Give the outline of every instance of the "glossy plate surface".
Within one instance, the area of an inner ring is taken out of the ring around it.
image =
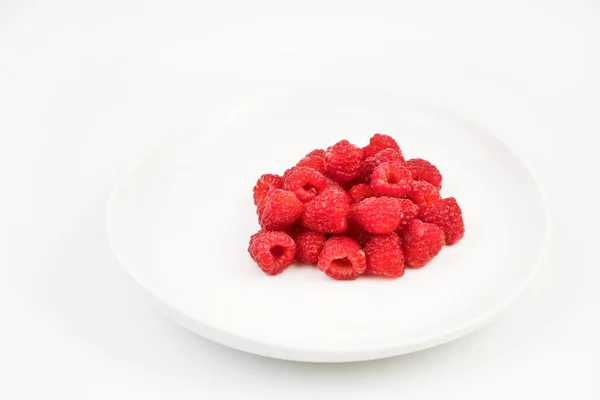
[[[300,361],[339,362],[383,358],[427,348],[467,334],[487,322],[523,289],[533,274],[546,237],[546,214],[541,190],[527,167],[494,134],[444,109],[375,89],[305,89],[258,95],[220,111],[190,132],[157,149],[117,185],[107,206],[107,227],[110,241],[121,262],[134,279],[154,297],[158,305],[174,320],[204,337],[241,350],[267,356]],[[258,229],[251,188],[262,173],[282,173],[309,152],[345,138],[362,147],[374,132],[386,132],[397,139],[406,158],[423,157],[438,166],[444,177],[442,195],[456,197],[463,210],[467,234],[459,244],[444,248],[438,257],[423,269],[409,270],[398,280],[365,278],[349,282],[334,281],[312,266],[292,266],[275,278],[264,275],[247,254],[248,237]]]

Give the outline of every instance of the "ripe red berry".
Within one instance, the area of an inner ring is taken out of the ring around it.
[[[360,275],[366,271],[366,261],[365,254],[357,243],[353,240],[345,236],[334,236],[327,240],[319,257],[318,262],[318,268],[332,278],[340,280],[348,280],[355,279]]]
[[[402,153],[398,150],[388,148],[380,151],[373,156],[377,164],[378,165],[385,162],[397,162],[401,164],[405,161]]]
[[[298,166],[310,167],[323,174],[325,173],[325,153],[323,149],[318,149],[310,152],[301,160],[295,165]]]
[[[262,212],[260,216],[260,224],[263,229],[269,231],[283,231],[291,226],[301,215],[303,211],[304,205],[294,193],[281,189],[274,189],[269,192],[264,200],[264,204],[261,203]]]
[[[388,235],[375,235],[371,237],[363,247],[366,256],[367,264],[367,272],[373,274],[396,278],[404,275],[404,258],[401,246],[401,241],[399,237],[395,232]]]
[[[346,140],[342,140],[324,150],[318,149],[311,151],[282,175],[266,174],[260,177],[253,189],[253,196],[262,230],[251,237],[248,249],[252,257],[267,274],[276,274],[295,261],[316,265],[334,279],[354,279],[366,271],[370,274],[391,277],[403,276],[405,267],[419,268],[426,264],[438,254],[445,243],[450,245],[460,241],[465,232],[461,209],[454,198],[441,199],[442,176],[439,170],[428,161],[418,158],[405,160],[398,144],[391,136],[375,133],[364,148],[357,147]]]
[[[309,167],[294,167],[287,171],[283,179],[283,186],[285,190],[288,190],[296,194],[300,200],[305,203],[313,199],[316,195],[324,190],[327,185],[326,177],[316,170]]]
[[[265,199],[262,199],[258,205],[256,211],[258,217],[259,225],[260,223],[261,217],[266,205]]]
[[[393,149],[384,149],[372,157],[368,157],[362,160],[360,166],[360,170],[359,174],[358,181],[369,184],[371,181],[371,177],[374,170],[377,166],[385,162],[396,162],[401,164],[404,163],[404,159],[401,153]]]
[[[272,174],[263,174],[258,180],[256,184],[253,189],[254,205],[258,206],[262,200],[266,197],[267,193],[272,189],[281,189],[283,186],[283,180],[281,176]]]
[[[371,186],[375,194],[379,196],[402,197],[406,195],[411,191],[413,182],[412,177],[410,172],[400,164],[396,162],[386,162],[377,166],[374,170],[371,179]]]
[[[403,251],[406,265],[414,268],[418,268],[424,266],[436,256],[441,250],[444,244],[444,234],[441,228],[433,224],[425,223],[418,219],[414,219],[404,232],[403,243]]]
[[[296,250],[296,246],[292,238],[284,232],[277,232],[259,231],[250,238],[248,250],[251,257],[266,274],[271,275],[275,275],[280,273],[294,261]]]
[[[325,150],[321,149],[316,149],[314,150],[313,150],[306,155],[306,157],[325,157]]]
[[[464,236],[465,230],[461,209],[453,196],[438,201],[421,212],[420,218],[425,222],[434,224],[440,227],[444,233],[446,244],[451,245],[456,243]]]
[[[304,231],[296,236],[295,240],[297,248],[296,253],[296,261],[312,265],[316,265],[318,261],[318,258],[325,244],[326,240],[325,234],[311,231]]]
[[[400,221],[400,206],[396,198],[380,197],[378,198],[372,197],[364,200],[357,205],[356,210],[356,218],[362,228],[366,231],[373,234],[390,234],[398,228]]]
[[[345,235],[353,239],[362,247],[366,244],[367,240],[373,235],[364,230],[360,225],[357,218],[356,211],[357,206],[358,208],[358,203],[353,203],[355,204],[351,204],[349,217],[348,218],[348,228]]]
[[[283,231],[286,233],[294,239],[301,233],[308,230],[307,229],[307,228],[303,226],[300,219],[298,219],[290,226],[286,229]]]
[[[400,207],[400,221],[399,226],[397,232],[400,234],[409,226],[413,219],[417,218],[419,211],[419,207],[410,200],[406,199],[397,199]]]
[[[376,157],[369,157],[361,161],[359,175],[358,179],[361,182],[369,184],[371,181],[371,177],[373,172],[375,168],[379,164],[375,158]]]
[[[425,181],[413,181],[413,186],[412,190],[408,193],[407,197],[414,203],[422,210],[435,203],[441,199],[440,193],[436,187],[429,183]]]
[[[350,199],[351,203],[358,203],[365,199],[370,197],[374,197],[373,191],[369,185],[362,183],[352,186],[348,192]]]
[[[419,158],[416,158],[405,161],[404,166],[406,168],[410,171],[414,180],[421,180],[426,181],[433,185],[439,190],[442,188],[442,176],[440,172],[434,165],[427,161]]]
[[[375,155],[382,150],[387,149],[392,149],[400,152],[400,148],[395,140],[391,137],[387,135],[383,134],[376,133],[370,138],[369,145],[363,148],[364,155],[363,158],[371,157]]]
[[[362,182],[359,181],[358,178],[356,178],[351,181],[345,183],[341,185],[340,186],[347,192],[354,186]]]
[[[342,233],[346,231],[348,223],[347,220],[350,208],[349,198],[345,191],[333,187],[324,190],[311,201],[306,203],[304,211],[301,218],[302,223],[308,228],[314,231],[324,233]]]
[[[360,171],[360,164],[362,157],[362,150],[346,140],[343,140],[328,148],[325,154],[325,174],[338,183],[341,184],[348,182],[357,177]]]
[[[340,185],[331,179],[329,178],[327,178],[327,188],[330,188],[335,189],[340,191],[345,192],[344,188]]]
[[[308,167],[313,169],[323,174],[325,173],[325,161],[324,157],[305,157],[299,161],[296,165],[297,166]]]

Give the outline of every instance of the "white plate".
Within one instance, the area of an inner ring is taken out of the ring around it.
[[[185,135],[158,149],[120,182],[112,194],[107,209],[108,234],[117,256],[135,280],[155,298],[169,317],[198,334],[222,344],[256,354],[299,361],[338,362],[382,358],[419,350],[455,339],[483,325],[521,291],[532,276],[546,237],[546,216],[542,194],[531,172],[500,140],[482,128],[447,111],[383,91],[367,89],[306,89],[279,92],[255,97],[223,110],[189,135]],[[456,197],[463,210],[467,234],[459,244],[446,248],[424,269],[410,270],[399,280],[365,278],[347,282],[334,281],[315,268],[292,266],[276,277],[265,276],[247,254],[248,237],[258,229],[251,188],[262,173],[281,173],[313,148],[322,148],[344,138],[363,146],[374,131],[394,135],[407,158],[424,157],[438,166],[444,177],[443,195]]]

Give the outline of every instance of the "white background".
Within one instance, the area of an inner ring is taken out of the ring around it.
[[[600,399],[600,267],[595,254],[598,244],[598,148],[593,141],[600,129],[600,3],[592,1],[481,2],[259,2],[2,1],[0,8],[0,399],[230,398],[318,398],[529,399]],[[424,93],[435,92],[465,115],[495,131],[533,168],[546,193],[552,218],[551,246],[533,283],[506,312],[484,329],[446,345],[401,357],[358,364],[319,365],[286,362],[240,353],[196,337],[157,314],[117,263],[104,237],[103,212],[108,192],[122,172],[157,143],[216,106],[260,88],[319,81],[354,82],[378,84],[408,79],[415,72],[431,75],[431,84],[419,88]]]

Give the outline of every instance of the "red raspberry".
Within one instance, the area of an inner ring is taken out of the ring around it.
[[[256,238],[260,237],[260,236],[269,231],[260,230],[254,234],[250,236],[248,251],[251,253],[250,251]]]
[[[396,162],[401,164],[404,163],[404,159],[401,153],[395,150],[391,149],[384,149],[372,157],[369,157],[361,161],[359,174],[358,181],[365,183],[370,183],[372,174],[375,168],[379,165],[385,162]]]
[[[306,203],[304,211],[301,218],[302,223],[308,228],[314,231],[324,233],[342,233],[346,231],[348,223],[347,220],[350,208],[348,195],[342,190],[334,188],[327,188],[319,194],[311,201]]]
[[[367,232],[357,223],[349,223],[348,231],[344,234],[349,237],[358,243],[362,248],[367,242],[373,235]]]
[[[318,260],[318,268],[332,278],[340,280],[348,280],[355,279],[366,270],[366,261],[365,254],[357,243],[353,240],[345,236],[334,236],[327,240]]]
[[[262,200],[266,197],[267,193],[272,189],[281,189],[283,186],[283,180],[281,176],[272,174],[263,174],[258,180],[256,184],[253,189],[254,205],[258,206]]]
[[[292,172],[292,168],[288,168],[290,169],[285,170],[282,176],[282,181],[284,182],[289,174]],[[283,189],[283,186],[282,187]]]
[[[401,241],[399,237],[395,232],[388,235],[380,235],[372,236],[363,247],[366,256],[367,264],[367,272],[373,274],[396,278],[404,275],[404,258],[401,247]]]
[[[291,237],[283,232],[270,232],[262,230],[251,236],[248,249],[251,257],[266,274],[271,275],[275,275],[280,273],[294,261],[296,250],[296,245]]]
[[[314,198],[319,193],[325,189],[327,185],[326,178],[323,174],[309,167],[293,167],[284,175],[283,185],[284,189],[294,192],[302,202],[306,203]]]
[[[386,162],[377,166],[373,172],[371,179],[371,186],[375,194],[379,196],[402,197],[406,195],[411,191],[413,182],[410,172],[400,164],[395,162]]]
[[[442,188],[442,176],[439,170],[433,165],[429,162],[422,159],[417,158],[405,161],[404,165],[411,173],[414,180],[421,180],[426,181],[433,185],[439,190]]]
[[[362,183],[352,186],[348,192],[350,199],[351,203],[358,203],[365,199],[370,197],[374,197],[374,193],[369,185]]]
[[[440,227],[443,231],[445,235],[446,244],[451,245],[459,241],[464,235],[465,229],[461,210],[454,197],[450,197],[438,201],[421,212],[420,218],[425,222],[434,224]]]
[[[388,149],[384,149],[379,152],[375,154],[374,158],[377,164],[378,165],[385,162],[397,162],[401,164],[405,161],[403,156],[399,149],[397,150],[389,148]]]
[[[348,219],[348,228],[345,235],[353,239],[362,247],[366,244],[367,241],[372,235],[364,230],[360,225],[357,218],[356,211],[357,206],[358,208],[358,203],[351,204],[350,213]]]
[[[372,174],[375,168],[378,164],[375,157],[369,157],[361,161],[359,174],[358,178],[361,182],[369,184],[370,183]]]
[[[383,134],[375,133],[370,139],[369,145],[363,148],[364,153],[363,158],[371,157],[375,155],[382,150],[387,149],[392,149],[400,152],[400,149],[396,141],[391,137],[387,135]]]
[[[301,167],[308,167],[313,169],[317,171],[322,174],[326,173],[325,172],[325,161],[324,157],[305,157],[297,163],[296,166]]]
[[[329,178],[327,178],[327,188],[330,188],[335,189],[340,191],[345,192],[344,188],[340,185],[331,179]]]
[[[345,140],[343,140],[328,148],[325,154],[325,174],[338,183],[342,184],[348,182],[357,177],[360,171],[360,164],[362,157],[362,150]]]
[[[356,178],[348,182],[346,182],[340,185],[344,190],[344,191],[348,192],[354,185],[361,183],[361,182],[358,181],[358,178]]]
[[[295,240],[297,248],[296,255],[296,261],[312,265],[317,265],[319,255],[320,254],[326,241],[326,237],[325,234],[311,231],[304,231],[296,236]]]
[[[263,210],[260,216],[260,224],[262,229],[270,231],[281,231],[291,226],[301,215],[303,211],[304,205],[297,197],[294,193],[280,189],[273,189],[268,194],[261,206]]]
[[[323,174],[325,173],[325,156],[324,158],[325,153],[323,149],[318,149],[310,152],[301,160],[295,166],[300,166],[309,167],[314,169]]]
[[[260,224],[260,220],[263,212],[266,205],[265,199],[261,200],[257,207],[256,213],[257,213],[259,221],[259,225]]]
[[[421,211],[441,199],[440,193],[436,187],[429,183],[425,181],[413,181],[413,189],[408,193],[407,197],[414,203],[418,206]]]
[[[404,233],[403,242],[403,249],[406,265],[414,268],[418,268],[424,266],[436,256],[442,249],[445,240],[443,230],[436,225],[428,223],[424,223],[418,219],[414,219]]]
[[[407,199],[397,199],[400,206],[400,223],[397,231],[400,235],[403,230],[409,226],[413,219],[417,218],[419,211],[419,207],[411,201]]]
[[[303,226],[300,219],[296,221],[290,226],[286,229],[285,228],[285,232],[293,238],[295,239],[299,234],[305,231],[307,231],[307,228]]]
[[[382,197],[377,198],[373,197],[364,200],[357,205],[356,210],[356,217],[361,227],[367,232],[375,234],[390,234],[398,228],[400,220],[400,206],[396,198]]]
[[[306,157],[325,157],[325,150],[321,149],[316,149],[314,150],[313,150],[306,155]]]

